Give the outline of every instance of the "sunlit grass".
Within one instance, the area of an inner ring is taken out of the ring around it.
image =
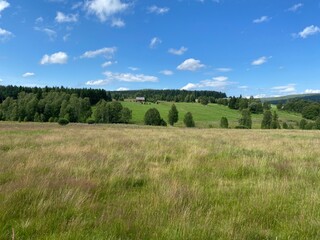
[[[0,239],[11,239],[13,229],[16,239],[320,239],[320,233],[320,140],[318,131],[292,131],[196,129],[112,125],[85,125],[77,124],[61,127],[55,124],[0,123]]]

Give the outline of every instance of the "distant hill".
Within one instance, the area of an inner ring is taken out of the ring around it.
[[[320,94],[297,94],[295,95],[291,95],[279,97],[267,98],[262,98],[261,101],[263,102],[267,102],[272,104],[276,104],[280,102],[283,103],[291,99],[299,99],[311,101],[318,102],[320,102]]]

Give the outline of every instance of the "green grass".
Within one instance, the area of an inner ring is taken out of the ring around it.
[[[320,180],[319,176],[320,162],[319,131],[283,130],[272,130],[198,129],[151,127],[132,125],[92,125],[72,124],[62,127],[57,124],[23,123],[0,122],[0,239],[12,239],[13,231],[16,239],[196,239],[320,239]]]
[[[179,112],[179,121],[176,126],[183,126],[183,118],[186,112],[192,112],[197,127],[206,128],[210,125],[216,128],[218,128],[220,124],[221,117],[227,117],[230,127],[234,127],[238,125],[238,120],[241,116],[240,112],[236,110],[229,109],[228,107],[216,104],[211,104],[204,106],[198,103],[175,103]],[[133,114],[132,122],[136,124],[143,124],[143,118],[146,111],[150,108],[154,107],[158,109],[162,117],[167,121],[168,113],[173,103],[169,102],[161,102],[158,104],[146,104],[146,105],[133,102],[122,102],[123,106],[127,107],[132,110]],[[283,111],[278,112],[281,121],[285,121],[289,122],[302,120],[301,114],[290,113]],[[253,124],[253,128],[261,128],[262,114],[252,114]],[[273,106],[273,110],[276,110],[275,106]]]

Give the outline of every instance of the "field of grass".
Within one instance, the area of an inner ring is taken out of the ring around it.
[[[257,130],[162,128],[127,125],[89,125],[73,124],[63,127],[53,124],[0,122],[0,239],[12,239],[13,232],[16,239],[199,239],[320,239],[320,140],[318,131],[282,130]]]
[[[183,118],[186,112],[192,112],[197,127],[204,128],[208,128],[209,124],[218,129],[221,117],[227,117],[229,122],[230,127],[234,127],[238,125],[238,120],[241,116],[240,112],[236,110],[229,109],[228,107],[216,104],[211,104],[204,106],[198,103],[175,103],[179,112],[179,121],[176,126],[183,126]],[[154,107],[158,109],[162,117],[167,121],[168,113],[173,103],[169,102],[161,102],[158,104],[146,104],[146,105],[133,102],[122,102],[123,106],[127,107],[131,109],[133,113],[133,117],[132,122],[136,124],[143,124],[143,120],[145,112],[150,108]],[[278,112],[281,121],[298,121],[298,122],[302,119],[301,114],[290,113],[283,111]],[[262,114],[252,114],[253,128],[261,128]],[[273,110],[276,110],[275,106]]]

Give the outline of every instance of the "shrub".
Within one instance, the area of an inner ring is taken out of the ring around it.
[[[62,125],[66,125],[69,124],[69,120],[64,118],[60,118],[58,121],[58,124],[64,126]]]
[[[249,129],[247,126],[239,125],[234,128],[238,129]]]
[[[229,126],[228,119],[226,117],[222,117],[220,121],[220,127],[223,128],[228,128]]]
[[[289,127],[287,123],[285,122],[283,122],[282,127],[284,129],[288,129]]]
[[[155,108],[151,108],[145,113],[144,120],[145,125],[160,126],[166,126],[166,122],[161,118],[159,111]]]
[[[195,127],[195,123],[193,119],[192,113],[188,112],[187,112],[184,117],[184,123],[186,127]]]
[[[91,124],[95,124],[95,120],[93,119],[87,119],[87,123],[91,125]]]

